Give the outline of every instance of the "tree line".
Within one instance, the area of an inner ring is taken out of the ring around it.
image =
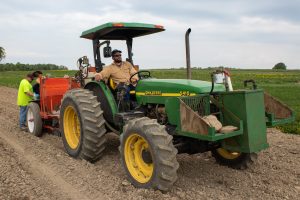
[[[30,71],[43,70],[68,70],[68,68],[66,66],[60,65],[59,66],[54,64],[23,64],[18,62],[18,63],[15,64],[11,63],[0,64],[0,71],[25,71],[32,70]],[[4,48],[2,47],[0,47],[0,61],[4,59],[6,57],[6,53]]]
[[[68,68],[67,67],[62,65],[48,64],[24,64],[17,62],[19,63],[14,64],[12,63],[0,64],[0,71],[26,71],[47,70],[68,70]]]
[[[37,70],[68,70],[68,68],[64,66],[61,65],[59,66],[52,64],[22,64],[18,62],[17,64],[8,63],[4,64],[0,64],[0,71],[18,71]],[[275,66],[271,69],[276,70],[286,70],[287,68],[287,66],[283,63],[281,62],[274,65]],[[6,57],[6,53],[4,48],[2,47],[0,47],[0,61],[4,59]],[[200,67],[192,67],[192,69],[203,69]],[[215,67],[209,67],[206,69],[215,69]],[[185,69],[183,67],[179,69]],[[174,69],[176,68],[172,68],[170,69]],[[224,66],[219,66],[222,67]],[[232,68],[227,68],[230,69]]]

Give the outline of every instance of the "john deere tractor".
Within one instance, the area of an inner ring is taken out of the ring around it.
[[[107,23],[83,32],[81,38],[92,40],[95,67],[91,67],[86,56],[78,60],[79,70],[75,78],[59,79],[64,86],[58,86],[53,90],[53,85],[58,79],[53,78],[42,80],[41,85],[41,91],[40,110],[36,108],[29,110],[30,116],[39,111],[44,125],[54,125],[60,128],[65,149],[72,157],[85,159],[91,162],[96,162],[101,157],[106,144],[105,133],[112,132],[120,135],[120,146],[121,162],[130,182],[137,187],[158,189],[164,191],[169,190],[177,179],[177,171],[179,167],[176,156],[180,153],[194,154],[210,151],[218,164],[238,169],[248,168],[255,160],[259,151],[268,148],[266,133],[266,127],[291,122],[294,118],[294,112],[284,104],[257,88],[254,80],[246,80],[245,84],[252,83],[253,88],[246,90],[232,90],[228,74],[224,69],[212,73],[212,82],[191,79],[191,73],[189,65],[189,38],[190,28],[186,34],[188,74],[187,79],[159,79],[152,77],[150,71],[141,70],[136,73],[139,78],[135,88],[130,91],[130,98],[125,98],[127,91],[126,84],[120,84],[116,86],[112,80],[97,82],[93,80],[95,73],[104,69],[100,53],[103,49],[103,57],[111,57],[110,40],[121,40],[126,41],[128,56],[127,60],[134,65],[132,49],[133,38],[164,31],[164,26],[139,23]],[[56,114],[49,114],[53,109],[60,112],[50,124],[48,120]],[[54,96],[61,101],[54,101],[47,104],[42,102]],[[38,132],[33,128],[31,132],[39,136]],[[28,123],[41,120],[37,116],[38,120],[32,120]],[[52,90],[61,92],[51,93]],[[47,105],[52,107],[47,110]],[[47,111],[49,116],[44,116]]]

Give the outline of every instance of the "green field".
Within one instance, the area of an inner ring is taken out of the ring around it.
[[[300,70],[275,71],[269,70],[231,70],[231,75],[234,89],[239,89],[243,88],[243,80],[250,79],[254,79],[256,82],[259,88],[262,88],[272,95],[276,97],[291,107],[296,113],[297,117],[296,121],[292,124],[282,126],[278,127],[285,132],[297,134],[300,134]],[[22,71],[7,71],[0,73],[0,85],[17,88],[20,81],[26,74],[28,72]],[[181,79],[186,77],[185,70],[175,69],[170,69],[168,70],[151,70],[153,77],[160,78],[179,78]],[[210,72],[213,70],[203,69],[194,69],[192,72],[192,78],[200,80],[210,80]],[[61,77],[66,74],[70,75],[74,75],[75,71],[66,71],[58,70],[56,71],[44,71],[43,70],[44,74],[48,74],[53,77]]]

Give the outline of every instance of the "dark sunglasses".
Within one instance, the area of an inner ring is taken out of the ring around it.
[[[114,57],[121,57],[123,55],[119,54],[118,55],[114,55]]]

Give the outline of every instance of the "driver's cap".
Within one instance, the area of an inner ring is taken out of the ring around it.
[[[112,54],[113,57],[116,53],[121,53],[123,52],[117,49],[115,49],[111,52]]]

